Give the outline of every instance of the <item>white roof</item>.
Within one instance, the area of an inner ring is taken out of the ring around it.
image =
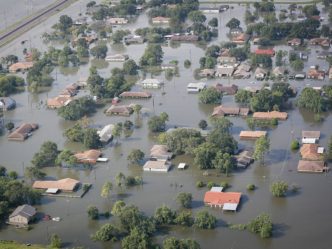
[[[48,188],[46,191],[46,193],[55,194],[60,190],[57,188]]]
[[[97,161],[100,162],[107,162],[108,160],[108,158],[98,158]]]
[[[236,203],[225,203],[223,206],[223,210],[230,211],[236,211],[238,204]]]
[[[324,147],[319,147],[318,146],[317,153],[322,154],[324,153]]]
[[[178,168],[179,169],[184,169],[186,167],[186,163],[179,163]]]
[[[158,85],[163,83],[157,79],[146,79],[144,80],[140,83],[145,84],[158,84]]]
[[[212,187],[210,190],[210,192],[222,192],[223,188],[224,187]]]
[[[200,88],[205,88],[206,87],[206,83],[202,82],[199,82],[195,83],[190,83],[186,86],[189,88],[193,87]]]

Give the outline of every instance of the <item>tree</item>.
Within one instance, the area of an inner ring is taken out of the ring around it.
[[[187,208],[191,208],[192,199],[192,195],[193,194],[189,193],[182,192],[181,194],[180,192],[176,198],[176,201],[182,206],[180,207]]]
[[[237,92],[234,97],[235,97],[235,102],[236,102],[244,106],[248,106],[248,105],[250,102],[251,96],[252,98],[252,93],[243,89],[241,89],[238,91]]]
[[[94,219],[92,220],[97,220],[99,217],[99,211],[97,207],[95,206],[89,206],[87,210],[87,211],[89,218]]]
[[[116,137],[116,143],[117,143],[119,138],[120,138],[123,131],[123,126],[121,122],[120,122],[116,124],[112,131],[112,134],[115,139]]]
[[[10,171],[8,174],[8,176],[9,178],[14,180],[18,178],[18,173],[15,171]]]
[[[140,112],[142,108],[142,105],[138,104],[135,104],[133,107],[133,109],[137,116],[139,117]]]
[[[118,43],[122,42],[123,38],[127,35],[131,33],[130,32],[129,30],[125,30],[119,29],[121,30],[117,30],[113,33],[112,38],[112,39],[114,43]]]
[[[302,60],[301,59],[297,59],[291,62],[291,66],[295,71],[299,71],[303,70],[304,66],[304,64]]]
[[[320,13],[320,11],[318,10],[316,5],[305,5],[303,9],[303,11],[307,18],[309,18],[313,16],[318,16]]]
[[[215,88],[213,87],[208,87],[210,88],[203,89],[199,94],[199,99],[202,103],[207,104],[220,104],[221,102],[222,97],[222,93]]]
[[[31,179],[31,181],[35,179],[39,179],[37,180],[43,179],[46,175],[47,174],[43,172],[39,169],[35,167],[26,167],[25,169],[25,173],[26,177]]]
[[[51,248],[61,248],[62,246],[62,242],[60,238],[57,234],[52,234],[51,239],[51,245],[50,243]]]
[[[122,210],[126,205],[124,201],[120,200],[118,201],[116,201],[113,206],[112,209],[111,213],[114,215],[118,216],[122,211]]]
[[[184,66],[185,68],[189,68],[191,65],[191,61],[187,59],[184,61]]]
[[[202,12],[197,10],[198,11],[191,11],[188,16],[188,17],[192,22],[197,23],[204,23],[206,21],[206,17]]]
[[[278,50],[276,54],[276,63],[275,61],[276,66],[282,66],[283,64],[283,60],[282,62],[283,56],[283,52],[282,50]]]
[[[215,156],[217,152],[217,150],[215,146],[213,144],[205,142],[197,147],[194,151],[194,155],[195,155],[194,159],[194,163],[197,165],[199,169],[208,169],[213,168],[213,166],[212,161]]]
[[[170,225],[174,223],[174,220],[177,214],[168,207],[164,205],[162,205],[162,206],[156,209],[155,213],[154,218],[157,224],[162,225]]]
[[[248,223],[247,227],[249,231],[255,233],[259,234],[261,238],[268,238],[272,236],[273,225],[270,216],[267,214],[263,213],[258,216],[250,222]]]
[[[233,18],[226,24],[226,28],[227,27],[231,29],[239,28],[240,24],[240,21],[238,19],[234,18]]]
[[[138,164],[143,160],[145,155],[144,152],[143,152],[139,149],[133,149],[129,154],[127,158],[131,163]]]
[[[50,141],[44,142],[41,147],[39,152],[35,153],[31,162],[34,166],[38,168],[50,166],[54,166],[55,165],[55,161],[57,157],[59,152],[58,151],[57,146],[58,145],[53,142]]]
[[[165,116],[159,115],[161,116],[155,116],[151,117],[148,121],[148,125],[150,132],[161,132],[165,130],[166,126],[166,121]]]
[[[163,249],[174,249],[178,248],[189,249],[200,249],[200,247],[199,243],[194,240],[188,239],[182,239],[180,240],[174,237],[169,237],[163,241]]]
[[[200,121],[198,125],[200,129],[205,130],[206,129],[208,125],[206,120],[200,120]]]
[[[56,165],[61,165],[63,164],[71,166],[75,165],[77,163],[77,159],[74,155],[70,150],[65,149],[59,153],[55,161]]]
[[[283,197],[285,196],[288,189],[288,184],[286,182],[282,181],[276,181],[271,184],[270,189],[271,192],[274,197]]]
[[[174,221],[177,225],[186,226],[190,227],[191,226],[194,224],[194,219],[191,212],[189,211],[183,210],[177,215]]]
[[[154,44],[149,44],[145,50],[143,55],[140,60],[140,66],[157,66],[161,64],[162,62],[163,56],[164,54],[162,49],[160,45]]]
[[[214,229],[216,225],[217,221],[217,219],[212,215],[207,212],[208,211],[203,210],[198,212],[195,218],[195,222],[194,223],[198,228],[205,229]]]
[[[223,153],[219,151],[216,154],[215,158],[213,159],[212,163],[214,166],[214,168],[218,169],[223,172],[227,174],[225,175],[228,176],[228,173],[237,166],[236,165],[234,160],[229,153]]]
[[[72,18],[66,15],[62,15],[61,17],[60,15],[59,23],[57,25],[58,29],[64,33],[66,34],[71,27],[72,27],[73,23],[73,22]]]
[[[329,140],[328,146],[326,154],[327,154],[327,158],[328,160],[332,160],[332,135]]]
[[[92,55],[98,59],[104,59],[106,57],[108,49],[106,45],[100,44],[97,45],[90,50],[91,55]]]
[[[105,241],[115,240],[115,241],[119,239],[120,235],[120,233],[119,229],[111,224],[107,223],[108,224],[104,224],[95,234],[91,236],[93,240],[98,241],[107,242]]]
[[[215,17],[211,19],[208,23],[209,26],[214,27],[218,27],[218,19]]]
[[[107,181],[108,182],[105,182],[102,188],[101,193],[101,197],[105,198],[105,199],[109,197],[110,195],[111,189],[112,191],[113,186],[111,182]]]
[[[126,176],[121,172],[120,172],[115,176],[116,184],[117,186],[121,188],[121,187],[125,185],[124,182],[125,184]]]
[[[138,66],[134,60],[130,59],[126,61],[125,61],[123,65],[123,70],[126,75],[136,75],[138,74],[137,69],[138,71]]]
[[[121,245],[123,249],[130,249],[135,248],[144,249],[148,249],[152,247],[150,238],[149,237],[144,231],[139,231],[141,230],[137,227],[136,227],[131,230],[129,235],[122,240]]]
[[[0,177],[5,177],[7,173],[7,171],[6,167],[2,166],[0,166]]]
[[[83,142],[85,147],[91,149],[96,149],[100,147],[101,145],[100,138],[98,134],[96,129],[90,128],[89,128],[84,131],[84,138]]]
[[[77,120],[85,116],[86,115],[93,113],[95,110],[95,103],[92,99],[87,96],[82,97],[71,101],[69,104],[58,109],[58,115],[65,119],[66,120]]]
[[[291,143],[291,147],[290,145],[291,149],[292,150],[298,150],[300,146],[299,142],[297,140],[293,140]]]
[[[270,146],[270,142],[268,138],[266,136],[262,136],[258,138],[255,143],[255,148],[253,156],[254,159],[257,160],[261,161],[262,164],[264,164],[264,156],[267,151],[269,151]]]
[[[320,94],[320,92],[312,88],[311,88],[308,87],[303,89],[296,103],[298,107],[303,108],[315,113],[319,113],[325,110],[326,106],[325,107],[325,102],[324,100]]]

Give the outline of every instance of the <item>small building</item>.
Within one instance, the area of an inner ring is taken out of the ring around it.
[[[200,38],[196,35],[184,34],[182,35],[172,35],[170,39],[171,41],[182,42],[197,42],[199,39]]]
[[[247,116],[249,113],[249,108],[230,107],[226,107],[221,105],[216,107],[215,107],[211,116],[213,117],[218,116],[240,116]]]
[[[256,49],[255,52],[256,55],[265,55],[273,57],[275,54],[275,50],[271,49]]]
[[[286,120],[288,116],[287,112],[272,111],[270,112],[256,112],[253,114],[253,118],[258,119],[270,120],[274,119],[281,120]]]
[[[211,188],[210,191],[211,192],[222,192],[223,191],[223,187],[219,187],[215,186]]]
[[[237,60],[235,57],[227,56],[220,56],[217,58],[217,62],[222,65],[232,65],[236,64]]]
[[[86,164],[96,164],[98,159],[101,155],[102,154],[100,150],[96,150],[92,149],[93,150],[88,150],[83,152],[79,152],[75,154],[74,155],[78,162]]]
[[[122,93],[119,95],[119,97],[124,98],[149,98],[153,95],[151,93],[147,92],[143,91],[145,92],[131,92],[127,91]]]
[[[106,114],[113,115],[126,116],[130,116],[133,112],[133,108],[129,107],[131,106],[121,105],[113,105],[108,109],[106,110]]]
[[[79,26],[87,24],[87,17],[81,17],[75,20],[74,21],[74,25]]]
[[[328,168],[324,161],[311,161],[299,160],[298,164],[297,169],[298,172],[315,173],[321,173],[326,172],[330,169]]]
[[[141,84],[143,88],[160,88],[163,84],[163,82],[157,79],[147,79],[143,80],[140,84]]]
[[[305,144],[314,144],[319,141],[320,137],[320,131],[302,131],[302,143]]]
[[[185,163],[179,163],[178,168],[179,169],[180,169],[184,170],[187,166],[187,164]]]
[[[241,131],[239,137],[240,135],[240,139],[257,139],[263,136],[266,136],[267,134],[267,132],[265,131]]]
[[[11,133],[7,136],[8,140],[13,141],[23,141],[29,137],[34,130],[38,129],[38,124],[30,123],[32,124],[27,123],[23,123],[18,127]]]
[[[230,65],[222,65],[217,67],[215,75],[218,77],[230,77],[232,76],[235,69],[234,66]]]
[[[220,5],[219,8],[221,12],[227,11],[229,9],[229,5]]]
[[[25,205],[18,206],[9,217],[9,224],[19,226],[27,226],[31,220],[35,217],[36,213],[36,209],[30,205],[24,204]]]
[[[223,208],[223,210],[230,211],[236,211],[238,206],[240,203],[241,195],[243,195],[239,192],[217,192],[209,191],[205,193],[204,200],[204,204],[209,206],[212,207],[216,207]]]
[[[113,18],[109,18],[107,21],[108,24],[113,25],[123,25],[128,23],[128,19],[120,17],[111,17]]]
[[[123,42],[127,45],[134,44],[143,44],[144,42],[144,38],[142,36],[136,35],[128,35],[123,38]]]
[[[267,70],[264,69],[260,67],[258,67],[257,69],[256,67],[255,74],[255,78],[258,80],[264,80],[267,74]]]
[[[61,107],[66,106],[72,101],[72,98],[68,96],[58,96],[53,98],[47,99],[47,107],[51,109],[56,109]]]
[[[327,38],[314,38],[310,40],[309,39],[309,44],[312,45],[318,45],[324,47],[329,47],[330,45],[330,40]]]
[[[190,93],[198,93],[207,87],[206,83],[202,82],[198,82],[196,83],[189,83],[187,86],[187,92]]]
[[[80,184],[80,181],[70,178],[64,178],[66,179],[56,180],[51,180],[39,181],[35,181],[32,186],[32,188],[37,189],[41,189],[45,190],[50,189],[58,189],[58,191],[69,192],[74,192]]]
[[[169,148],[165,145],[155,145],[151,148],[150,153],[150,159],[155,160],[169,160],[173,157],[173,153],[169,151]]]
[[[67,97],[69,98],[74,96],[77,95],[78,91],[75,89],[70,88],[66,88],[60,92],[59,96],[63,97]]]
[[[214,77],[215,75],[215,71],[216,70],[212,69],[204,68],[206,69],[202,69],[199,73],[199,76],[202,77]]]
[[[307,77],[308,79],[323,80],[324,80],[325,76],[325,72],[323,70],[319,70],[316,68],[311,68],[308,70]]]
[[[229,86],[218,83],[215,86],[216,89],[224,95],[234,95],[236,94],[238,90],[238,86],[233,84]]]
[[[109,124],[105,126],[101,129],[101,130],[96,133],[98,133],[100,142],[104,143],[108,143],[113,137],[113,132],[112,134],[114,127],[114,125],[113,124]]]
[[[319,148],[323,148],[318,146],[320,145],[316,144],[303,144],[300,150],[300,153],[303,160],[311,160],[316,161],[323,160],[323,156],[320,152],[319,154]]]
[[[169,161],[165,160],[161,160],[155,161],[149,160],[144,164],[143,169],[144,171],[157,172],[168,172],[171,166],[171,163]]]
[[[247,168],[254,160],[252,156],[253,156],[253,153],[246,150],[244,151],[243,151],[238,155],[235,156],[235,158],[237,162],[237,168]]]
[[[128,60],[129,56],[125,54],[117,54],[113,55],[108,55],[105,59],[106,61],[111,62],[123,62],[127,60]]]
[[[220,8],[214,7],[200,7],[199,10],[205,14],[217,14],[221,12]]]
[[[151,20],[153,25],[154,24],[169,24],[170,20],[171,19],[167,17],[157,16],[158,17],[153,17]]]
[[[302,40],[298,38],[293,38],[295,39],[292,39],[288,41],[287,40],[287,45],[290,46],[300,46],[302,44]]]
[[[26,71],[31,68],[33,67],[34,63],[34,62],[29,61],[29,62],[27,61],[25,62],[19,62],[12,64],[9,68],[9,72],[11,73],[15,73],[21,71]]]
[[[0,110],[4,111],[8,111],[16,108],[16,102],[13,98],[9,97],[0,97]]]

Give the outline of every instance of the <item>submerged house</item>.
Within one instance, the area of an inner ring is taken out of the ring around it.
[[[56,109],[61,107],[66,106],[72,101],[72,98],[68,96],[58,96],[53,98],[47,99],[47,107],[51,109]]]
[[[151,93],[147,92],[143,91],[145,92],[131,92],[127,91],[122,93],[119,95],[119,97],[124,98],[149,98],[153,95]]]
[[[142,36],[136,35],[128,35],[123,38],[123,42],[127,45],[134,44],[143,44],[144,42],[144,38]]]
[[[240,135],[240,139],[257,139],[263,136],[266,136],[267,134],[267,132],[265,131],[241,131],[239,137]]]
[[[303,144],[300,150],[300,152],[302,159],[307,160],[311,160],[316,161],[323,160],[323,155],[320,150],[321,146],[320,148],[318,144]]]
[[[103,143],[108,143],[113,137],[113,132],[112,134],[114,127],[114,125],[113,124],[109,124],[105,126],[99,131],[97,131],[98,134],[100,139],[99,140]]]
[[[223,116],[221,117],[228,116],[247,116],[249,113],[249,108],[230,107],[226,107],[221,105],[216,107],[215,107],[211,116],[213,117],[218,116]]]
[[[242,63],[244,64],[240,64],[234,72],[233,75],[234,78],[250,78],[251,74],[250,72],[251,70],[251,66],[248,64]]]
[[[140,84],[141,84],[143,88],[160,88],[163,84],[163,82],[157,79],[154,79],[150,78],[152,79],[147,79],[143,80]]]
[[[224,209],[222,210],[231,211],[236,211],[238,206],[240,203],[241,195],[243,195],[239,192],[221,192],[209,191],[205,193],[204,200],[204,204],[209,206],[212,207],[218,207]]]
[[[31,220],[35,217],[36,213],[36,209],[30,205],[24,204],[25,205],[18,206],[9,217],[9,221],[8,223],[12,225],[23,226],[27,226]]]
[[[16,108],[16,102],[13,98],[7,97],[0,97],[0,110],[2,110],[6,111],[11,110]]]
[[[309,43],[311,45],[319,45],[323,47],[329,47],[330,45],[330,40],[327,38],[314,38],[310,40]]]
[[[218,83],[215,86],[215,88],[220,92],[224,94],[222,95],[234,95],[236,94],[238,90],[238,86],[233,84],[229,86]]]
[[[274,119],[281,120],[286,120],[288,116],[287,112],[272,111],[270,112],[256,112],[253,114],[253,118],[257,119],[270,120]]]
[[[187,92],[190,93],[198,93],[207,87],[207,84],[203,82],[198,82],[196,83],[189,83],[187,86]]]
[[[237,168],[246,168],[254,161],[253,157],[253,153],[245,150],[246,151],[243,151],[238,155],[235,156],[235,158],[237,162]]]
[[[170,20],[170,18],[161,16],[156,16],[158,17],[153,17],[151,20],[153,24],[169,24]]]
[[[256,55],[265,55],[273,57],[275,54],[275,50],[271,49],[256,49],[255,52]]]
[[[107,21],[108,24],[113,25],[123,25],[128,23],[128,19],[120,17],[111,17],[113,18],[109,18]]]
[[[171,166],[171,163],[169,161],[165,160],[160,160],[156,161],[150,160],[144,164],[143,169],[144,171],[157,172],[168,172]]]
[[[11,73],[15,73],[21,71],[25,71],[33,67],[34,63],[35,62],[19,62],[12,64],[9,68],[9,72]]]
[[[55,190],[51,192],[53,192],[57,193],[59,191],[68,192],[72,192],[76,190],[80,184],[80,181],[70,178],[66,178],[64,179],[58,180],[54,180],[36,181],[33,183],[32,188],[37,189],[50,190],[48,189]]]
[[[155,145],[151,148],[150,153],[150,159],[157,160],[170,160],[173,156],[173,154],[166,145]]]
[[[38,129],[38,124],[35,124],[23,123],[11,133],[7,136],[8,140],[13,141],[23,141],[29,137],[34,130]]]
[[[287,40],[287,45],[290,46],[300,46],[302,44],[302,40],[298,38],[293,38],[295,39],[292,39],[288,41]]]
[[[113,55],[108,55],[105,59],[106,61],[113,62],[122,62],[126,61],[129,57],[128,55],[124,54],[117,54]]]
[[[320,137],[320,131],[302,131],[302,143],[305,144],[314,144],[319,141]]]
[[[235,70],[234,66],[230,65],[221,65],[223,66],[218,66],[216,69],[216,73],[214,74],[218,77],[229,77],[233,75],[233,73]]]
[[[321,70],[319,70],[316,68],[310,68],[307,73],[307,78],[309,79],[324,80],[325,76],[325,71]]]
[[[267,70],[266,70],[262,68],[258,67],[257,69],[256,67],[255,74],[255,78],[258,80],[263,80],[265,78],[267,74]]]
[[[88,150],[83,152],[79,152],[75,154],[74,155],[78,162],[86,164],[96,164],[98,160],[98,159],[101,155],[102,154],[100,150],[96,150],[92,149],[93,150]]]
[[[129,106],[121,105],[112,105],[111,107],[106,110],[106,114],[113,115],[125,116],[129,116],[133,113],[133,109]]]
[[[321,173],[326,172],[330,169],[328,168],[324,161],[311,161],[299,160],[298,166],[297,167],[297,171],[299,172],[316,173]]]

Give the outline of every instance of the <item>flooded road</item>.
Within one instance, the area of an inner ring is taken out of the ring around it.
[[[135,204],[148,215],[152,215],[156,208],[165,204],[177,210],[176,196],[180,192],[190,192],[193,196],[193,212],[206,209],[216,216],[220,222],[215,230],[207,231],[191,228],[173,227],[168,233],[155,238],[159,242],[171,235],[183,238],[194,238],[200,243],[202,248],[225,248],[242,249],[265,248],[275,249],[284,248],[300,249],[307,248],[329,249],[332,243],[332,239],[329,235],[332,227],[332,197],[328,191],[332,186],[332,174],[300,174],[296,171],[299,154],[289,151],[290,141],[294,138],[301,139],[301,130],[320,130],[322,135],[320,144],[325,147],[331,134],[332,116],[328,115],[323,123],[314,123],[312,114],[296,109],[289,111],[289,120],[280,122],[277,128],[268,131],[271,142],[271,149],[266,158],[266,166],[252,165],[244,171],[235,172],[229,177],[215,176],[215,172],[211,171],[212,176],[206,176],[193,165],[193,158],[188,156],[178,156],[172,161],[175,166],[180,162],[189,163],[189,169],[180,172],[174,167],[168,174],[143,172],[141,167],[129,165],[126,159],[131,149],[139,148],[147,154],[157,139],[148,133],[147,122],[149,115],[166,111],[169,115],[168,127],[181,126],[191,126],[196,127],[201,119],[208,119],[214,106],[199,104],[196,94],[187,94],[186,87],[189,82],[196,81],[193,76],[194,69],[199,68],[199,60],[204,54],[204,50],[193,44],[182,44],[174,49],[167,45],[163,46],[165,64],[174,59],[179,61],[180,77],[175,77],[169,81],[165,79],[164,73],[155,77],[165,81],[164,89],[152,90],[153,100],[124,100],[123,104],[136,103],[142,104],[149,111],[141,116],[142,126],[134,130],[130,138],[121,138],[117,146],[109,146],[103,149],[104,156],[110,158],[109,162],[97,164],[94,170],[69,170],[58,168],[47,168],[44,172],[55,178],[70,177],[92,183],[93,187],[83,199],[67,198],[43,198],[42,205],[37,206],[38,211],[63,218],[62,222],[38,222],[31,231],[19,230],[12,227],[3,227],[0,231],[0,238],[28,243],[49,244],[48,236],[56,232],[67,246],[83,246],[89,248],[110,248],[111,243],[101,243],[93,242],[90,237],[101,225],[114,219],[93,221],[89,220],[86,211],[89,205],[96,205],[101,212],[109,210],[114,202],[119,199],[123,200],[128,204]],[[67,148],[74,151],[83,150],[81,145],[67,142],[63,134],[64,130],[75,123],[57,117],[56,111],[46,109],[43,104],[48,97],[54,97],[67,85],[89,75],[91,62],[70,73],[62,74],[63,70],[57,69],[52,74],[56,81],[48,92],[37,94],[23,93],[11,95],[17,102],[17,109],[6,113],[5,120],[14,122],[16,126],[23,122],[36,122],[41,126],[32,137],[21,143],[7,141],[6,134],[0,137],[0,164],[4,165],[10,170],[15,170],[22,176],[25,167],[29,166],[34,153],[38,151],[42,143],[47,140],[55,141],[60,149]],[[218,209],[204,208],[203,199],[206,188],[196,189],[195,184],[197,180],[219,182],[226,181],[231,185],[229,191],[238,191],[244,194],[238,213],[223,213]],[[262,212],[270,214],[275,225],[273,238],[264,240],[246,231],[233,231],[224,226],[228,223],[246,223]],[[79,9],[84,7],[88,1],[79,1],[60,13],[51,17],[42,24],[34,28],[24,36],[30,38],[32,47],[45,50],[48,45],[40,42],[40,36],[56,22],[61,14],[67,14],[75,18]],[[100,190],[105,181],[113,181],[118,172],[130,175],[143,177],[144,185],[123,190],[115,188],[110,201],[100,197]],[[284,180],[290,184],[297,184],[300,188],[299,192],[285,198],[274,199],[269,192],[269,185],[276,179]],[[217,16],[220,22],[218,43],[222,40],[226,40],[228,29],[224,25],[234,16],[242,16],[246,6],[234,5],[234,9],[218,15],[207,15],[208,19]],[[109,54],[120,52],[125,53],[137,62],[142,55],[147,44],[142,45],[118,46],[109,45]],[[90,117],[94,124],[101,125],[120,122],[129,119],[135,123],[137,119],[135,114],[128,118],[104,116],[103,111],[108,105]],[[248,128],[244,119],[232,116],[233,127],[231,132],[238,141],[241,148],[252,148],[254,143],[240,141],[238,135],[240,131]],[[20,43],[22,37],[1,49],[0,56],[12,53],[22,56],[23,47]],[[206,82],[211,86],[218,82],[225,84],[237,84],[241,88],[248,86],[253,79],[239,80],[213,79]],[[290,81],[291,85],[300,90],[308,84],[316,87],[329,83],[327,79],[323,81],[306,80],[302,81]],[[317,64],[327,66],[324,61],[315,59],[318,48],[312,47],[309,61],[305,63],[306,67]],[[135,23],[124,28],[132,29],[149,25],[146,15],[142,14]],[[122,63],[108,63],[98,72],[104,77],[110,77],[110,70]],[[224,104],[233,105],[233,97],[227,96],[222,99]],[[183,68],[183,61],[190,58],[193,65],[188,69]],[[247,192],[246,186],[252,183],[258,187],[254,192]],[[279,46],[274,49],[290,50],[285,46]],[[116,242],[111,248],[121,248]],[[137,85],[133,89],[141,89]]]

